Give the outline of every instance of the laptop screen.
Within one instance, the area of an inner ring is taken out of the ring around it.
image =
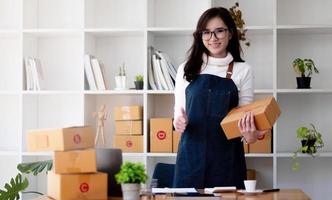
[[[108,196],[115,196],[119,197],[122,196],[121,185],[116,183],[114,175],[115,176],[120,170],[120,169],[122,162],[122,153],[121,149],[117,149],[97,148],[96,149],[97,170],[100,172],[103,172],[108,174]]]

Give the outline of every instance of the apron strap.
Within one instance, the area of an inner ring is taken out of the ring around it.
[[[233,69],[234,61],[232,61],[229,65],[226,73],[226,77],[227,79],[231,79],[231,77],[233,73]]]

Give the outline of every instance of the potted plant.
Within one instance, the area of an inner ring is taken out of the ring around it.
[[[312,72],[319,73],[318,69],[316,67],[313,60],[311,59],[304,59],[296,58],[292,63],[294,71],[298,74],[299,77],[297,77],[297,88],[306,89],[310,88],[311,75],[314,73]]]
[[[118,184],[121,184],[121,186],[123,194],[123,200],[139,200],[139,196],[141,183],[145,183],[148,177],[146,173],[145,172],[144,165],[141,163],[136,163],[128,162],[128,161],[121,165],[121,168],[119,173],[115,175],[115,178]]]
[[[143,88],[143,76],[142,75],[138,75],[136,76],[135,77],[135,82],[134,80],[135,85],[135,89],[138,90],[142,90]]]
[[[51,170],[53,165],[52,160],[49,160],[45,161],[41,161],[29,163],[21,163],[17,165],[17,169],[21,172],[17,174],[15,178],[11,178],[10,182],[5,184],[4,189],[0,189],[0,199],[3,200],[16,200],[20,199],[20,197],[19,193],[22,192],[22,194],[32,193],[40,195],[44,195],[43,194],[36,191],[25,191],[25,189],[29,187],[29,182],[27,178],[22,176],[24,175],[22,174],[28,174],[32,173],[35,177],[37,175],[46,169],[46,171],[47,171]]]
[[[299,169],[299,163],[297,158],[298,154],[298,153],[302,153],[307,154],[313,157],[317,156],[317,150],[323,147],[324,145],[322,138],[321,133],[318,132],[313,124],[310,124],[312,128],[303,127],[299,127],[297,130],[297,138],[301,140],[301,147],[296,150],[293,154],[293,170],[296,171]]]
[[[229,9],[230,14],[232,17],[236,25],[238,30],[238,34],[239,40],[244,42],[246,46],[250,47],[250,42],[246,37],[247,29],[244,28],[245,22],[242,18],[242,12],[239,7],[239,3],[237,2],[236,1],[235,5],[230,8]]]

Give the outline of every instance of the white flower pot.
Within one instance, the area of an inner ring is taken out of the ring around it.
[[[115,76],[115,80],[116,88],[114,89],[121,90],[126,89],[126,76]]]
[[[132,184],[126,183],[128,184],[121,184],[123,196],[123,200],[138,200],[140,199],[139,195],[140,191],[140,184]]]

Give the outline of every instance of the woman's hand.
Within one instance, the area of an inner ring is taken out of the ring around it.
[[[188,118],[186,113],[184,109],[182,107],[181,110],[181,115],[179,116],[175,119],[174,120],[174,124],[175,130],[181,133],[183,133],[186,127],[188,122]]]
[[[256,129],[254,121],[254,117],[252,112],[246,112],[243,117],[239,120],[238,125],[239,129],[245,140],[248,144],[256,142],[257,139],[262,139],[269,130],[265,130],[261,131]]]

